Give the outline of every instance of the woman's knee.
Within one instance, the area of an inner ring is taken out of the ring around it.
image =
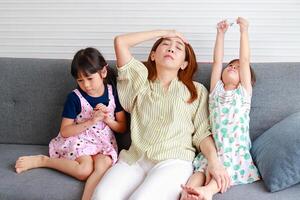
[[[145,199],[145,194],[143,197],[141,194],[136,192],[130,196],[129,200],[139,200],[143,199],[144,196],[144,199],[147,200],[149,199]]]
[[[126,164],[118,163],[112,167],[107,171],[98,184],[95,189],[92,198],[92,200],[119,200],[128,199],[131,190],[130,188],[132,187],[129,178],[127,169],[128,169]]]
[[[96,187],[92,196],[91,200],[103,200],[122,199],[116,197],[117,193],[114,189],[113,191],[113,187],[108,187],[107,185],[103,184],[101,184],[101,180],[100,182],[97,187]]]

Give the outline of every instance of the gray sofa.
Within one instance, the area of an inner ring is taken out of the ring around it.
[[[48,169],[37,169],[28,171],[21,174],[15,174],[14,165],[17,158],[23,155],[48,154],[48,142],[56,136],[59,130],[62,109],[66,95],[76,86],[70,74],[70,60],[50,59],[0,58],[0,82],[1,86],[0,95],[1,122],[0,127],[0,200],[20,200],[28,199],[33,200],[49,199],[53,200],[57,199],[72,200],[80,199],[83,189],[84,183],[61,173]],[[290,114],[300,110],[300,87],[299,83],[300,63],[254,63],[253,67],[257,75],[257,82],[254,92],[251,115],[251,122],[250,127],[252,141],[274,124]],[[300,183],[280,192],[271,193],[267,191],[262,181],[251,184],[232,187],[227,193],[216,195],[214,199],[221,200],[251,200],[255,199],[272,200],[293,200],[300,199]],[[200,70],[194,79],[209,86],[210,64],[200,64]],[[116,135],[120,148],[128,148],[130,141],[130,133],[120,135]],[[115,62],[110,62],[112,67]]]

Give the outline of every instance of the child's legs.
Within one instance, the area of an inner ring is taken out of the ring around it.
[[[16,171],[19,173],[23,171],[24,171],[35,168],[44,167],[54,169],[74,177],[80,180],[86,180],[86,178],[90,175],[93,170],[93,161],[91,156],[82,156],[76,159],[75,161],[61,158],[50,158],[47,156],[41,155],[38,155],[34,156],[24,156],[19,158],[16,163]]]
[[[139,199],[148,200],[159,199],[174,200],[178,199],[181,189],[180,185],[186,183],[187,180],[192,173],[193,169],[192,162],[175,159],[169,159],[171,160],[162,161],[157,164],[149,171],[147,176],[143,182],[134,193],[130,196],[130,200],[141,200]]]
[[[130,165],[121,160],[119,160],[114,166],[107,170],[107,171],[100,181],[96,187],[92,197],[93,200],[127,200],[128,198],[143,180],[145,176],[145,173],[138,163]]]
[[[220,190],[218,187],[218,186],[216,181],[213,177],[210,182],[205,186],[203,187],[205,188],[213,194],[213,195],[219,192]]]
[[[186,186],[193,187],[199,187],[204,185],[205,181],[205,174],[202,172],[194,172],[192,176],[191,176],[186,184]]]
[[[211,180],[208,184],[204,186],[188,188],[187,191],[188,192],[193,195],[196,194],[196,196],[199,198],[197,199],[208,200],[212,200],[213,195],[214,195],[219,192],[218,186],[216,181],[214,180],[216,179],[211,179]]]
[[[60,158],[50,158],[46,163],[46,167],[50,168],[55,169],[62,172],[74,177],[78,179],[79,180],[85,180],[89,177],[93,170],[93,161],[91,156],[80,156],[82,157],[78,157],[75,161],[73,160],[64,159]]]
[[[82,198],[82,200],[90,200],[94,190],[96,186],[99,182],[100,180],[103,176],[106,171],[110,168],[112,164],[112,160],[110,156],[102,155],[104,154],[98,154],[94,156],[93,155],[94,165],[94,170],[87,180],[84,190]]]

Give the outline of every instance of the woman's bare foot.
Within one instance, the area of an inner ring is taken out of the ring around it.
[[[17,173],[20,173],[26,171],[30,169],[41,167],[42,167],[44,162],[50,157],[42,155],[41,155],[38,155],[34,156],[27,156],[19,157],[17,161],[16,160],[15,168]]]

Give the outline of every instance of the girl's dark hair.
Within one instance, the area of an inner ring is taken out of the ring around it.
[[[190,44],[185,44],[185,52],[186,54],[185,59],[188,63],[187,67],[184,70],[180,69],[178,73],[178,78],[188,89],[190,93],[190,98],[187,103],[192,103],[198,96],[195,84],[193,82],[193,77],[198,67],[195,54]],[[151,61],[151,53],[156,51],[156,50],[159,45],[164,39],[165,38],[159,38],[154,44],[151,50],[147,61],[144,63],[148,70],[148,80],[154,81],[157,77],[157,73],[155,61]]]
[[[251,66],[252,65],[248,65],[250,66],[251,79],[251,85],[254,86],[256,82],[256,75],[252,67]],[[231,64],[237,61],[239,62],[239,59],[234,59],[232,60],[227,64],[225,68]]]
[[[109,67],[107,63],[102,55],[97,49],[91,47],[87,47],[89,48],[79,50],[74,56],[71,66],[71,73],[74,78],[77,79],[81,73],[85,76],[96,73],[100,72],[105,66],[107,70],[107,75],[105,79],[104,78],[104,83],[108,83],[114,85],[116,85],[116,71]]]

